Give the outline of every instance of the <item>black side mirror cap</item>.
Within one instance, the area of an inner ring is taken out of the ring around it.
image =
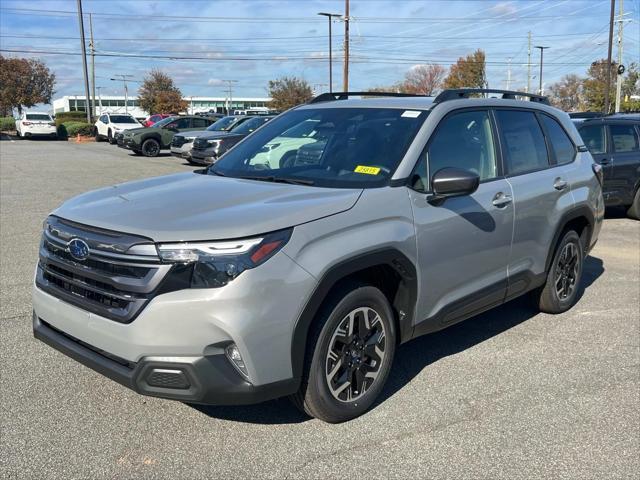
[[[479,185],[480,180],[479,175],[468,170],[450,167],[446,167],[437,171],[432,177],[431,184],[433,194],[426,199],[431,203],[440,203],[449,197],[469,195],[475,192]]]

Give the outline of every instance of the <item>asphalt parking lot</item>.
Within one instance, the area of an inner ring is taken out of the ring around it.
[[[415,340],[399,350],[389,384],[377,406],[363,417],[342,425],[329,425],[301,416],[285,399],[248,407],[200,407],[140,396],[84,367],[31,337],[31,283],[41,226],[46,214],[68,197],[87,190],[133,179],[193,169],[167,154],[154,160],[136,156],[109,144],[0,140],[1,311],[0,388],[2,399],[0,460],[1,478],[346,478],[577,478],[637,478],[640,463],[640,224],[615,211],[608,214],[599,242],[586,262],[583,297],[570,312],[557,316],[538,314],[520,299],[437,334]]]

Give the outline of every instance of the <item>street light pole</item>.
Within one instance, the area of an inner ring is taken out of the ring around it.
[[[607,70],[605,97],[603,112],[604,114],[608,114],[610,109],[610,99],[611,77],[612,52],[613,32],[615,9],[615,0],[611,0],[610,13],[609,31],[608,44],[608,52],[606,68]]]
[[[340,18],[342,15],[323,12],[317,14],[328,18],[329,36],[329,90],[330,94],[333,91],[332,86],[333,86],[332,77],[332,17]]]
[[[543,91],[542,87],[543,85],[543,76],[542,78],[543,70],[543,54],[544,50],[549,48],[551,47],[543,46],[535,46],[534,48],[540,49],[540,59],[539,80],[539,94],[542,95]]]
[[[133,77],[133,75],[118,74],[114,75],[122,78],[120,78],[123,82],[124,86],[125,98],[125,113],[128,113],[128,92],[127,79],[131,77]],[[112,78],[109,80],[115,81],[120,80],[118,79]]]

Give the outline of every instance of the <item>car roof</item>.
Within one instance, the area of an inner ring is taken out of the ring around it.
[[[583,119],[579,124],[580,126],[589,124],[600,123],[604,124],[609,123],[631,123],[635,124],[640,123],[640,115],[630,114],[623,114],[621,115],[610,115],[602,117]]]

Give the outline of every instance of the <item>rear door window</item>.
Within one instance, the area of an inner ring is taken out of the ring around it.
[[[606,137],[604,125],[589,125],[580,128],[579,132],[586,146],[592,154],[604,154],[606,151]]]
[[[548,168],[550,164],[544,136],[535,114],[531,111],[517,110],[500,110],[495,111],[503,142],[503,149],[506,171],[507,175],[517,175]]]
[[[609,127],[614,151],[618,153],[631,152],[639,151],[640,149],[637,133],[633,125],[611,124]]]
[[[192,127],[195,128],[206,128],[210,123],[207,119],[201,118],[196,118],[192,119]]]
[[[574,160],[576,152],[575,147],[565,131],[556,120],[541,113],[540,118],[546,130],[548,136],[548,140],[555,156],[556,163],[560,165],[570,163]]]

